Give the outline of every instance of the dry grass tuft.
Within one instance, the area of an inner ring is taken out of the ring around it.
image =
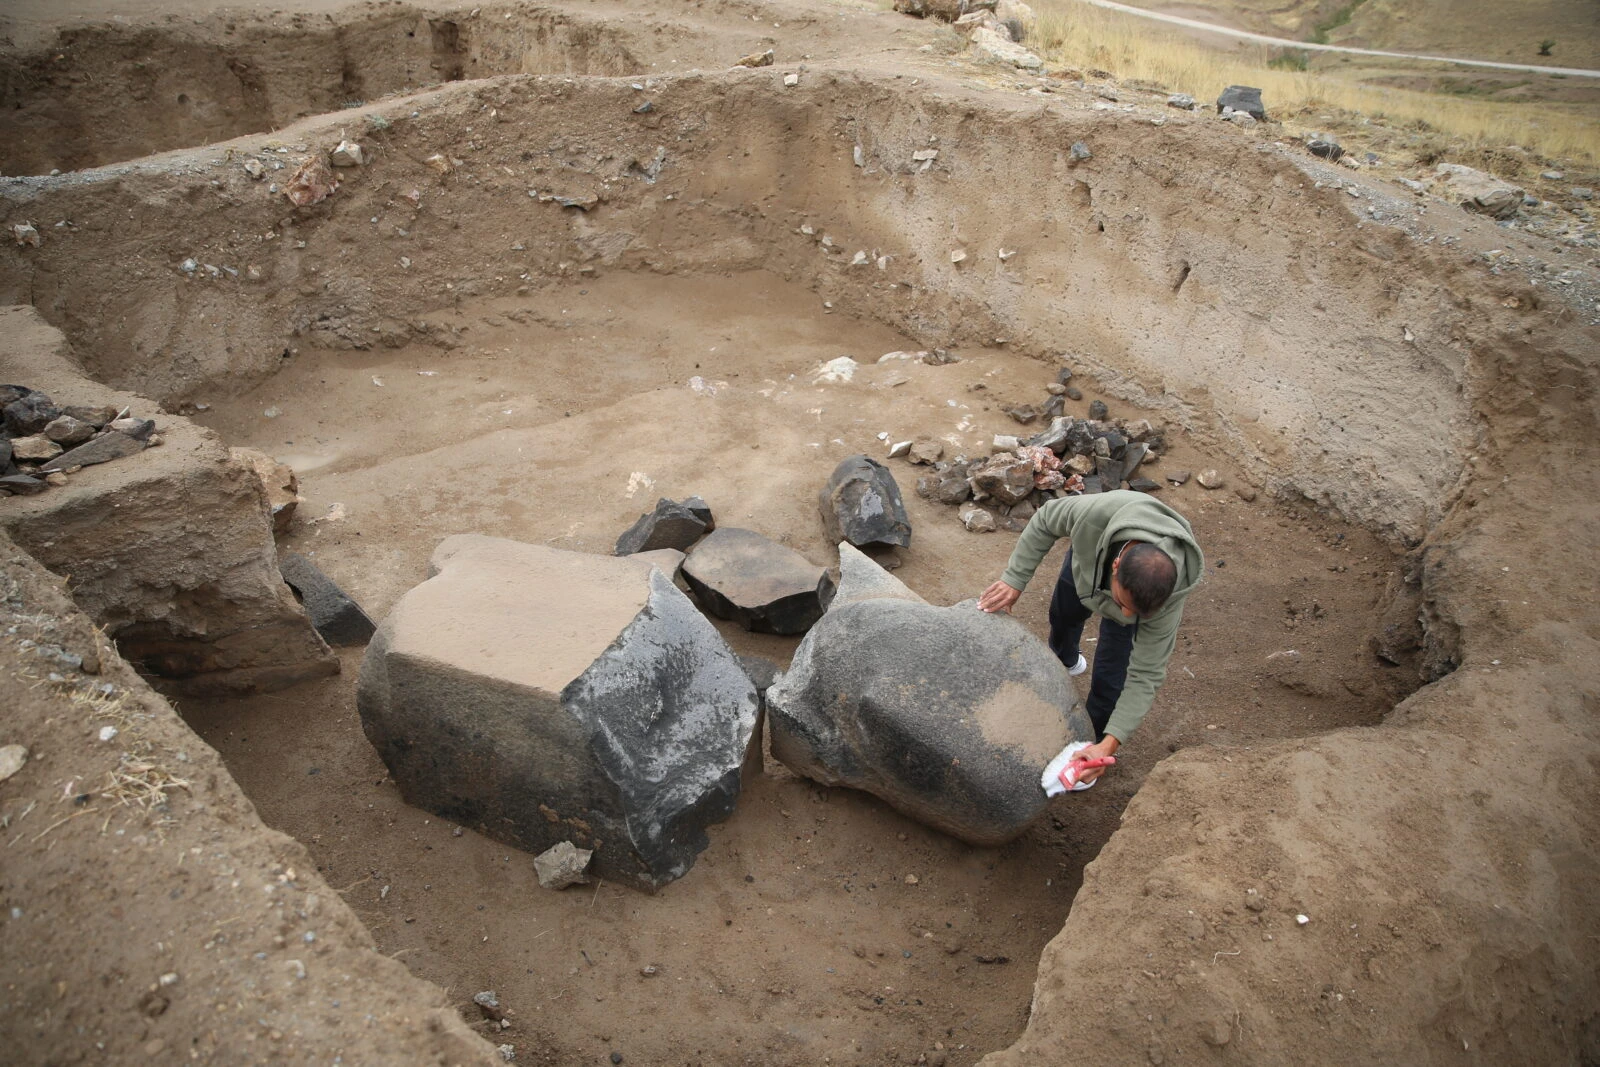
[[[1204,105],[1233,83],[1260,87],[1272,117],[1353,116],[1359,126],[1372,121],[1411,132],[1417,160],[1425,162],[1447,157],[1454,161],[1484,163],[1498,146],[1519,145],[1547,157],[1591,164],[1600,163],[1600,124],[1588,109],[1551,103],[1509,103],[1366,85],[1317,72],[1268,66],[1276,56],[1266,47],[1241,47],[1232,51],[1219,51],[1140,18],[1068,0],[1035,0],[1037,16],[1026,43],[1053,65],[1107,70],[1123,80],[1135,79],[1157,83],[1170,91],[1189,93]]]
[[[145,809],[164,802],[168,791],[177,789],[190,790],[190,782],[141,757],[124,754],[117,767],[108,772],[107,783],[100,795],[121,804],[135,804]]]

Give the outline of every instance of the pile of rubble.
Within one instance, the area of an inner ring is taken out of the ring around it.
[[[1087,419],[1062,414],[1065,399],[1081,399],[1078,390],[1069,384],[1073,372],[1063,368],[1048,388],[1051,395],[1041,408],[1022,404],[1005,410],[1023,426],[1049,417],[1048,428],[1025,439],[1010,435],[995,435],[994,452],[988,456],[944,458],[944,443],[931,438],[895,443],[888,455],[932,468],[917,480],[918,495],[960,508],[961,522],[973,532],[989,532],[999,528],[1020,530],[1044,501],[1061,496],[1099,493],[1124,487],[1149,493],[1161,489],[1161,482],[1139,473],[1144,466],[1155,462],[1166,448],[1165,431],[1144,420],[1111,419],[1103,401],[1092,401]],[[1167,479],[1181,485],[1190,474],[1173,472]]]
[[[0,385],[0,410],[3,414],[3,426],[0,430],[0,496],[33,495],[67,483],[69,476],[85,467],[129,456],[162,443],[153,420],[131,416],[129,409],[87,406],[58,406],[48,395],[22,385]]]

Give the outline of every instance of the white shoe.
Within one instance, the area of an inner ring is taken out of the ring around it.
[[[1088,667],[1086,659],[1080,652],[1074,665],[1068,669],[1069,676],[1077,676],[1081,675],[1087,671]]]

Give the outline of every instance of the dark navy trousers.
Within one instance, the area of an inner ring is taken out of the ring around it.
[[[1096,653],[1093,659],[1092,683],[1086,709],[1094,726],[1097,740],[1103,738],[1105,728],[1125,686],[1127,671],[1138,623],[1123,624],[1102,615]],[[1069,548],[1053,593],[1049,609],[1049,647],[1069,670],[1076,662],[1085,625],[1094,613],[1078,598],[1071,573],[1073,554]]]

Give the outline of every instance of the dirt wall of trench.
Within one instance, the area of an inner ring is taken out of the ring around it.
[[[1564,326],[1555,312],[1533,327],[1491,332],[1474,346],[1467,391],[1487,431],[1473,471],[1421,549],[1426,610],[1451,622],[1461,667],[1402,703],[1378,729],[1346,731],[1227,757],[1197,749],[1170,758],[1150,775],[1110,843],[1090,867],[1066,925],[1043,954],[1029,1029],[1016,1046],[982,1061],[992,1067],[1035,1062],[1055,1049],[1093,1043],[1104,1062],[1486,1062],[1589,1063],[1600,1057],[1600,987],[1593,946],[1600,937],[1595,841],[1600,757],[1600,613],[1590,595],[1600,543],[1593,521],[1597,379],[1593,329]],[[1249,796],[1249,803],[1218,803],[1218,795]]]
[[[1395,230],[1363,224],[1345,198],[1280,155],[1195,124],[979,101],[934,87],[819,73],[789,90],[770,72],[659,80],[638,91],[628,81],[499,80],[212,148],[55,179],[16,179],[4,189],[7,220],[39,219],[49,237],[42,248],[0,252],[0,299],[37,304],[107,380],[176,401],[255,382],[292,358],[300,339],[358,348],[411,341],[417,312],[463,296],[528,290],[573,272],[620,269],[686,273],[760,266],[805,282],[841,310],[891,323],[931,345],[1001,343],[1070,365],[1229,451],[1267,488],[1303,497],[1414,545],[1440,510],[1478,431],[1461,394],[1473,300],[1459,296],[1467,267],[1442,262]],[[376,162],[348,172],[333,198],[303,210],[268,192],[313,145],[323,147],[362,127]],[[253,183],[240,166],[248,156],[286,165]],[[1073,166],[1064,145],[1092,143],[1094,158]],[[548,197],[599,198],[588,210],[559,206]],[[911,155],[931,146],[940,154],[926,169]],[[424,161],[451,160],[444,175]]]

